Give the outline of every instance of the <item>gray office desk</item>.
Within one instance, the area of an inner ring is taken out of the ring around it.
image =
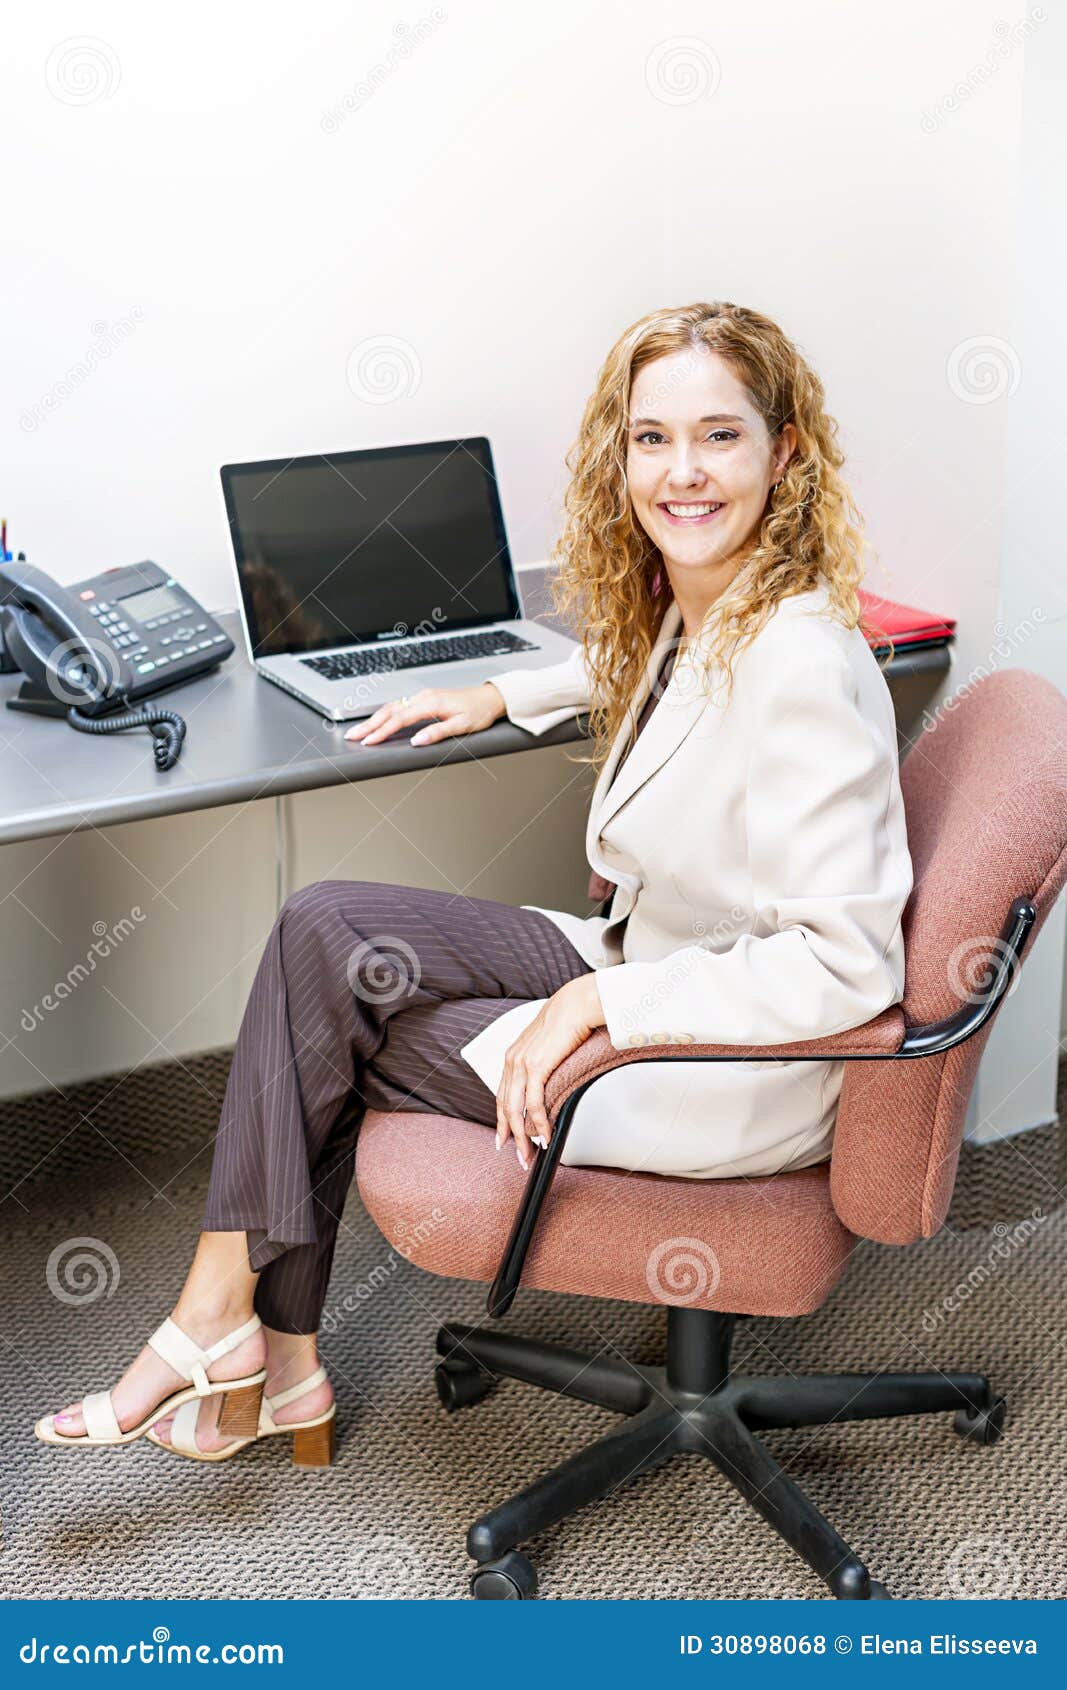
[[[18,690],[20,676],[0,676],[0,844],[276,796],[582,739],[582,725],[570,720],[536,738],[504,720],[475,735],[452,738],[424,748],[407,743],[415,727],[378,746],[366,747],[343,738],[348,724],[333,724],[255,673],[247,659],[237,616],[224,614],[219,619],[238,647],[233,656],[212,673],[162,694],[157,702],[181,714],[189,726],[181,757],[173,769],[160,773],[153,762],[151,734],[141,729],[103,737],[80,734],[62,721],[7,710],[5,701]]]
[[[247,660],[237,616],[219,617],[238,649],[217,671],[161,695],[159,702],[183,715],[189,727],[181,758],[173,769],[160,773],[154,766],[151,735],[141,730],[100,737],[80,734],[61,721],[9,711],[5,701],[17,691],[20,676],[0,676],[0,844],[305,791],[462,761],[575,742],[584,737],[585,721],[571,720],[535,737],[504,720],[483,731],[418,749],[409,744],[411,730],[369,749],[344,740],[345,724],[329,724],[314,711],[255,674]],[[948,668],[948,651],[934,649],[895,658],[889,675],[931,673]],[[523,582],[527,614],[538,615],[537,582]]]

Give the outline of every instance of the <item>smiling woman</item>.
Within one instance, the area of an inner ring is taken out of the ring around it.
[[[550,1074],[601,1025],[617,1048],[655,1043],[773,1045],[819,1038],[862,1025],[903,996],[902,913],[911,885],[892,701],[859,620],[860,537],[819,381],[775,323],[739,306],[717,303],[654,313],[624,333],[604,364],[574,448],[555,598],[582,640],[564,664],[507,672],[476,688],[424,691],[379,711],[348,733],[368,745],[427,718],[423,741],[478,731],[504,713],[533,734],[588,709],[600,766],[585,839],[590,867],[616,887],[609,912],[590,917],[401,886],[324,880],[289,897],[267,941],[234,1051],[199,1244],[174,1309],[116,1385],[37,1423],[38,1436],[55,1447],[151,1441],[199,1460],[226,1460],[261,1436],[292,1435],[297,1461],[330,1461],[334,1400],[315,1345],[364,1108],[430,1112],[482,1123],[528,1167],[553,1130],[543,1103]],[[758,1175],[824,1160],[830,1153],[843,1062],[693,1062],[626,1065],[604,1076],[577,1105],[564,1160],[702,1178]]]
[[[598,774],[585,841],[591,868],[616,887],[609,914],[587,918],[542,909],[592,967],[602,1020],[583,995],[579,1006],[616,1044],[707,1042],[784,1043],[847,1031],[899,1000],[903,990],[902,911],[911,887],[892,702],[861,625],[857,586],[862,574],[861,520],[838,473],[843,461],[819,380],[776,323],[741,306],[720,302],[649,314],[622,334],[603,365],[569,461],[572,472],[554,590],[557,613],[582,631],[582,652],[554,669],[494,677],[511,720],[538,734],[579,708],[589,709]],[[671,1064],[665,1073],[622,1069],[603,1078],[578,1108],[563,1160],[700,1177],[765,1174],[827,1158],[844,1067],[841,1063]],[[524,1150],[526,1134],[547,1142],[544,1081],[574,1045],[573,991],[511,1008],[462,1049],[497,1099],[499,1128]]]
[[[844,460],[820,379],[776,322],[756,311],[724,301],[653,312],[629,327],[614,344],[602,367],[571,453],[565,527],[555,551],[554,608],[561,620],[582,630],[593,700],[590,716],[594,763],[603,763],[624,720],[668,604],[677,603],[686,635],[705,634],[708,660],[721,659],[730,684],[733,656],[756,636],[780,600],[823,584],[842,626],[862,626],[857,588],[864,574],[862,519],[840,474]]]

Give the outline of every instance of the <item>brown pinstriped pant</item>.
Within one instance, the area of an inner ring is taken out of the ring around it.
[[[558,928],[538,912],[450,893],[368,882],[322,881],[288,898],[269,936],[235,1047],[213,1159],[203,1228],[214,1231],[247,1230],[250,1266],[260,1272],[254,1305],[266,1325],[290,1333],[316,1332],[324,1302],[341,1214],[352,1176],[359,1126],[366,1107],[444,1113],[495,1126],[495,1097],[459,1055],[460,1047],[518,1002],[548,996],[590,968]]]

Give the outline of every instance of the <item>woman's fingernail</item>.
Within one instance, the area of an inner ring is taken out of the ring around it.
[[[413,736],[410,742],[414,747],[426,743],[425,735],[420,733]]]

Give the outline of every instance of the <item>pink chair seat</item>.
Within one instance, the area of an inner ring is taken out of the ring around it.
[[[829,1163],[760,1179],[684,1180],[646,1173],[623,1175],[616,1170],[560,1167],[522,1274],[524,1286],[579,1295],[758,1315],[797,1316],[819,1308],[840,1276],[856,1240],[836,1216],[830,1197]],[[431,1113],[370,1111],[360,1127],[356,1172],[362,1200],[385,1237],[404,1258],[436,1275],[491,1283],[496,1274],[526,1179],[511,1153],[496,1155],[492,1128]]]

